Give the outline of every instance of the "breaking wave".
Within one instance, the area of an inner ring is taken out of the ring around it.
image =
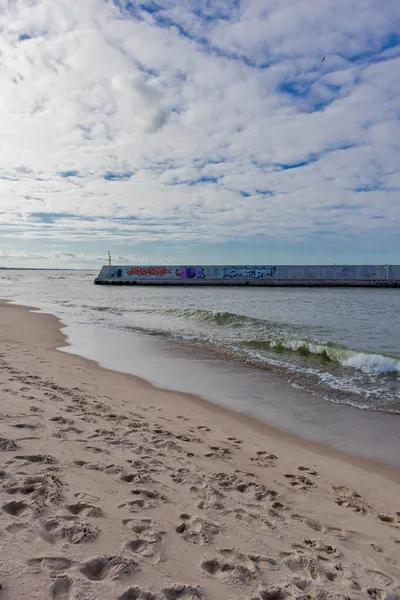
[[[360,350],[350,348],[336,343],[315,339],[299,337],[294,330],[293,325],[282,325],[264,320],[228,312],[221,312],[203,309],[167,309],[165,313],[196,320],[218,326],[227,326],[237,328],[247,328],[259,334],[264,334],[263,338],[247,339],[240,340],[239,344],[244,350],[249,349],[279,353],[277,354],[292,353],[304,358],[313,357],[319,358],[322,363],[336,363],[344,367],[355,369],[364,373],[377,375],[387,373],[400,374],[400,359],[392,356],[370,353]],[[293,331],[282,332],[282,329],[289,329]]]
[[[203,309],[167,309],[164,314],[169,314],[186,318],[190,318],[212,323],[219,325],[234,325],[239,326],[254,323],[266,323],[263,320],[245,316],[229,312],[222,312]]]
[[[281,353],[288,352],[298,353],[301,356],[305,357],[314,355],[319,357],[324,362],[330,362],[337,363],[345,367],[350,367],[369,374],[400,373],[400,360],[394,357],[369,353],[349,348],[345,346],[329,342],[309,339],[300,339],[293,337],[286,336],[280,339],[262,340],[247,340],[242,342],[242,346],[260,350],[274,350]]]

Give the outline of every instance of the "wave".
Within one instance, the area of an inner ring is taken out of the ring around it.
[[[367,374],[371,374],[400,373],[400,360],[394,357],[371,353],[349,348],[343,345],[311,339],[303,339],[283,337],[279,339],[263,340],[258,339],[242,341],[242,346],[260,350],[273,350],[279,352],[293,352],[305,357],[314,355],[319,357],[324,362],[330,362],[339,364],[344,367],[349,367],[360,371]]]
[[[336,374],[323,369],[291,363],[286,357],[278,357],[266,356],[254,349],[222,343],[201,334],[184,334],[180,332],[169,332],[163,329],[124,325],[117,328],[123,330],[133,331],[148,335],[170,339],[179,343],[186,342],[204,348],[204,345],[224,359],[231,360],[267,370],[277,374],[283,375],[289,384],[331,402],[352,406],[359,409],[400,414],[400,398],[388,398],[386,389],[377,380],[373,381],[369,380],[367,390],[362,375]],[[258,340],[253,340],[254,345],[264,345]]]
[[[239,345],[244,349],[249,348],[257,350],[273,351],[277,353],[292,352],[303,358],[316,356],[324,363],[330,362],[339,364],[343,367],[353,368],[366,374],[373,374],[377,375],[388,373],[400,374],[400,360],[396,357],[377,354],[355,349],[336,343],[307,338],[297,337],[293,325],[288,326],[230,312],[222,312],[204,309],[166,309],[165,313],[225,326],[243,327],[247,325],[257,326],[259,332],[261,326],[263,331],[269,336],[265,339],[254,339],[242,340]],[[289,333],[282,333],[282,329],[289,328],[293,331]]]
[[[365,373],[400,373],[400,361],[388,356],[360,352],[351,354],[342,362],[343,366],[347,366],[355,368]]]
[[[275,324],[269,322],[264,319],[259,319],[255,317],[251,317],[230,312],[209,310],[205,309],[167,309],[161,312],[165,314],[173,315],[183,317],[189,319],[194,319],[205,322],[214,323],[218,325],[232,325],[237,327],[246,325],[255,324],[267,326],[272,326]]]

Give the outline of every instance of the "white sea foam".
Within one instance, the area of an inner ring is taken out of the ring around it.
[[[373,374],[390,373],[400,373],[400,361],[393,358],[377,354],[357,353],[353,353],[342,361],[343,366],[355,368],[365,373]]]

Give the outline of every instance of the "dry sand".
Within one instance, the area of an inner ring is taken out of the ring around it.
[[[0,306],[0,458],[0,566],[1,600],[114,600],[198,600],[242,600],[400,598],[400,472],[305,442],[187,395],[160,390],[135,377],[104,370],[93,362],[55,350],[66,343],[56,318],[5,304]]]

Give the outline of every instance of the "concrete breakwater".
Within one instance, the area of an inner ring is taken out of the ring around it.
[[[400,265],[310,265],[306,266],[296,265],[216,265],[212,266],[192,265],[180,265],[170,266],[158,265],[112,266],[104,265],[93,283],[108,285],[225,285],[280,286],[297,286],[376,287],[400,287]]]

